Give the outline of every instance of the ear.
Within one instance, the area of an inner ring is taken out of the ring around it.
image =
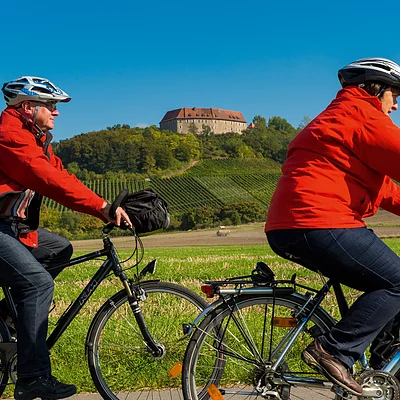
[[[20,110],[23,114],[30,118],[32,118],[34,114],[35,106],[35,104],[29,101],[23,101],[21,105]]]

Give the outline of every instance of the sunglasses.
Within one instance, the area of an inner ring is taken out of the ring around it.
[[[51,101],[49,102],[36,102],[36,104],[47,108],[50,112],[54,112],[57,108],[57,102]]]

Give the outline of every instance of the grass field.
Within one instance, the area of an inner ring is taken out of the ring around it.
[[[147,249],[141,267],[154,258],[158,259],[157,270],[154,278],[178,283],[200,293],[200,285],[203,280],[223,278],[250,274],[257,261],[264,261],[273,269],[279,279],[290,278],[295,272],[299,282],[313,287],[319,287],[322,283],[317,275],[295,264],[290,263],[276,256],[270,249],[267,244],[239,246],[235,245],[186,248],[173,247],[165,248],[153,248]],[[88,369],[85,354],[85,339],[90,322],[96,311],[109,297],[120,289],[121,285],[117,280],[111,278],[102,284],[89,302],[74,321],[52,350],[52,356],[53,374],[63,381],[76,383],[79,392],[95,392]],[[51,314],[51,321],[55,320],[78,294],[91,277],[101,262],[96,261],[72,267],[63,271],[56,280],[55,299],[55,307]],[[324,307],[338,319],[338,313],[332,295],[328,295]],[[394,251],[400,252],[400,239],[393,238],[384,240]],[[346,295],[350,302],[354,301],[360,293],[345,288]],[[122,261],[130,255],[128,251],[121,251],[119,255]],[[128,274],[135,272],[131,269]]]

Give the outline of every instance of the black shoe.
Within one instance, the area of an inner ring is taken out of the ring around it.
[[[54,377],[50,375],[51,376],[40,376],[27,383],[23,383],[18,379],[16,383],[14,393],[14,398],[17,400],[31,400],[36,398],[40,398],[48,400],[54,400],[69,397],[76,393],[76,386],[69,384],[64,384],[60,382]]]

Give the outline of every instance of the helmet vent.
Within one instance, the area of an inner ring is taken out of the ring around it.
[[[392,70],[391,69],[388,65],[382,63],[382,64],[371,63],[370,65],[373,67],[378,68],[384,69],[388,71]]]
[[[391,71],[391,75],[395,77],[400,80],[400,74],[394,71]]]
[[[48,94],[51,94],[52,92],[52,91],[42,87],[36,87],[33,89],[37,92]]]
[[[10,85],[9,84],[8,89],[20,90],[25,87],[23,86],[25,85],[18,84],[14,84],[16,85]]]

